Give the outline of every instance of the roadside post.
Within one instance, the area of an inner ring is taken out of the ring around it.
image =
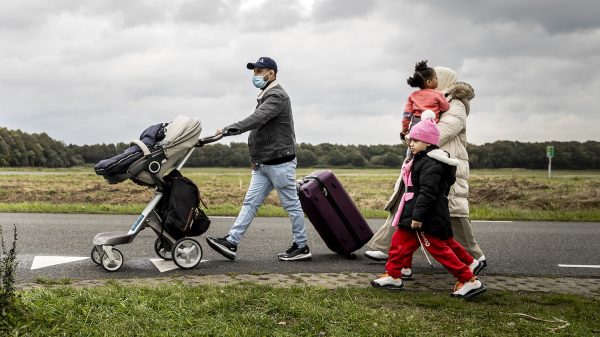
[[[547,146],[546,152],[548,159],[548,178],[551,178],[551,163],[555,153],[554,148],[554,146]]]

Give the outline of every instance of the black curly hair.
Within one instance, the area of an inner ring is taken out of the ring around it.
[[[433,68],[427,66],[427,60],[419,61],[415,66],[415,71],[413,76],[407,79],[407,83],[412,87],[417,87],[423,89],[425,88],[426,81],[432,79],[435,73]]]

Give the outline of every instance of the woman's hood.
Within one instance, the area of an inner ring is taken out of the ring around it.
[[[436,66],[434,69],[438,78],[438,85],[437,90],[447,93],[449,100],[454,99],[460,100],[465,106],[467,115],[470,113],[470,105],[469,101],[474,98],[474,90],[468,83],[462,82],[458,82],[456,72],[449,68],[440,66]]]
[[[440,66],[436,66],[434,69],[438,78],[438,83],[437,90],[441,91],[445,91],[452,86],[457,82],[457,75],[452,69],[445,67]]]

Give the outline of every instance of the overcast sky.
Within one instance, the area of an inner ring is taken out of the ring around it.
[[[68,144],[112,143],[136,138],[147,125],[170,121],[178,114],[198,117],[202,122],[205,136],[252,113],[257,92],[251,83],[251,73],[244,65],[264,55],[274,58],[280,67],[278,78],[291,97],[298,143],[397,144],[403,108],[407,96],[414,90],[405,83],[417,61],[427,59],[432,66],[441,65],[455,69],[460,79],[473,85],[476,95],[468,121],[468,141],[477,144],[501,140],[539,141],[600,140],[599,96],[600,86],[600,2],[592,0],[481,0],[477,1],[341,0],[190,0],[153,1],[13,0],[0,2],[0,126],[31,132],[44,132]],[[245,142],[247,134],[229,139]]]

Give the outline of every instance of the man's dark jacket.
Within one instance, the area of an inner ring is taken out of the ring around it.
[[[249,152],[253,163],[264,163],[283,158],[288,158],[293,159],[295,155],[295,136],[293,118],[290,100],[288,95],[277,81],[273,81],[262,91],[257,100],[258,104],[253,114],[238,122],[224,128],[224,131],[230,134],[240,134],[251,130],[248,139]]]

